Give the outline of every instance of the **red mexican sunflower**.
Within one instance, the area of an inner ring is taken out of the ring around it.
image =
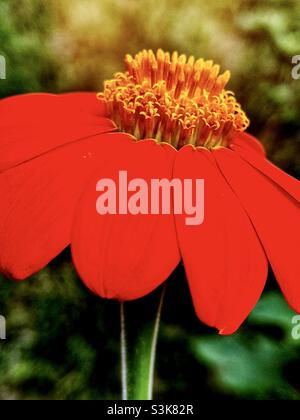
[[[33,94],[0,100],[0,195],[0,269],[6,276],[22,280],[43,268],[66,247],[71,245],[73,259],[79,275],[92,291],[105,298],[113,298],[123,301],[142,297],[164,282],[179,263],[183,262],[197,314],[203,322],[218,329],[222,335],[234,333],[258,301],[266,281],[269,261],[284,295],[293,309],[300,313],[300,261],[299,257],[300,219],[300,182],[280,170],[266,159],[263,148],[257,140],[245,132],[250,122],[231,92],[225,89],[231,73],[219,74],[220,68],[211,61],[197,60],[159,50],[156,55],[151,51],[144,51],[134,56],[126,56],[127,71],[105,82],[103,93],[78,93],[61,95]],[[146,179],[205,179],[205,220],[201,225],[186,226],[183,214],[136,215],[122,214],[99,216],[95,209],[97,180],[104,178],[116,179],[119,170],[127,170],[130,177]]]

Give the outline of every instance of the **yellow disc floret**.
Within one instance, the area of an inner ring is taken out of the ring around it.
[[[247,130],[249,124],[249,120],[232,92],[224,89],[230,78],[229,70],[220,75],[220,66],[213,63],[213,61],[195,60],[193,56],[188,58],[175,52],[171,55],[159,49],[155,55],[152,50],[139,52],[134,58],[128,54],[125,59],[128,71],[121,73],[115,73],[114,79],[104,82],[104,91],[97,96],[106,102],[109,114],[120,130],[134,135],[137,139],[152,138],[162,142],[168,142],[178,149],[184,145],[189,144],[211,148],[227,145],[230,137],[234,132]]]

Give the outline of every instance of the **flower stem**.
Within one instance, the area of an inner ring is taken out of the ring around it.
[[[153,398],[153,393],[154,377],[155,367],[156,353],[158,338],[160,324],[162,308],[166,291],[166,285],[164,285],[163,288],[161,295],[157,312],[154,325],[153,335],[151,348],[150,359],[149,371],[148,392],[148,400],[152,400]]]
[[[126,334],[125,313],[124,302],[120,302],[120,317],[121,333],[120,337],[121,351],[121,371],[122,393],[122,400],[125,400],[124,401],[128,399],[128,391],[127,382],[128,378],[127,371],[127,345]]]
[[[166,290],[166,286],[163,286],[158,303],[156,297],[147,297],[144,302],[146,306],[138,307],[143,311],[135,311],[139,304],[134,302],[128,304],[128,309],[126,312],[126,323],[125,316],[124,303],[121,303],[120,313],[121,327],[121,368],[122,400],[151,400],[153,397],[153,391],[155,368],[157,346],[161,316],[162,309]],[[152,316],[153,312],[155,316],[153,321]]]

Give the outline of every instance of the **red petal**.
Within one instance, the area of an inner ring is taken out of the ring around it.
[[[277,167],[265,158],[260,156],[256,153],[251,151],[245,151],[240,145],[236,144],[231,146],[231,149],[251,165],[280,186],[284,190],[287,192],[300,203],[300,182]]]
[[[180,257],[178,249],[173,215],[128,214],[124,215],[118,214],[99,215],[96,211],[96,202],[99,195],[96,191],[97,181],[106,178],[115,180],[118,189],[118,179],[120,170],[128,172],[128,181],[137,178],[141,178],[149,183],[152,178],[171,178],[175,150],[168,145],[161,146],[151,140],[136,142],[126,154],[116,153],[106,167],[102,167],[94,176],[82,197],[77,211],[73,228],[72,245],[73,258],[79,274],[88,287],[97,294],[103,297],[124,300],[136,299],[145,295],[165,281],[180,261]]]
[[[72,93],[67,93],[59,95],[52,95],[60,98],[63,103],[65,107],[70,107],[71,109],[78,110],[85,112],[91,115],[96,115],[100,117],[108,118],[109,116],[107,112],[107,108],[105,104],[102,100],[98,100],[97,95],[93,92],[74,92]],[[24,95],[25,97],[30,95]]]
[[[125,146],[131,143],[131,137],[124,135],[119,135],[114,133],[96,137],[62,147],[7,171],[0,175],[0,193],[1,197],[0,216],[0,271],[8,276],[21,280],[38,271],[45,266],[66,247],[70,244],[70,235],[75,207],[83,188],[91,173],[100,164],[114,154],[114,149],[124,150]]]
[[[250,152],[255,152],[260,155],[262,156],[266,156],[265,150],[262,144],[254,137],[247,133],[243,132],[238,132],[232,139],[232,141],[229,147],[233,149],[235,145],[239,146],[245,153]]]
[[[255,228],[260,238],[278,281],[289,303],[296,311],[300,312],[300,279],[299,247],[300,229],[300,208],[298,203],[294,200],[272,181],[247,163],[235,153],[229,150],[224,149],[214,150],[214,155],[222,172],[242,203],[252,221]]]
[[[204,220],[201,225],[190,226],[186,225],[185,220],[186,215],[176,215],[176,223],[180,247],[196,311],[200,319],[208,325],[218,328],[221,334],[231,334],[238,328],[256,304],[263,290],[267,274],[267,261],[263,250],[251,223],[236,197],[220,173],[210,152],[205,149],[194,149],[190,147],[184,147],[179,153],[175,163],[174,176],[183,179],[205,179],[204,198],[205,211]]]
[[[0,101],[0,173],[12,167],[31,159],[60,146],[92,136],[115,130],[115,124],[105,117],[105,108],[102,102],[98,100],[95,93],[82,93],[80,94],[52,95],[48,94],[33,94],[17,96]]]

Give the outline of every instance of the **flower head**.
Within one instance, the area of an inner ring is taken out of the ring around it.
[[[152,50],[144,51],[137,54],[134,59],[131,55],[126,55],[127,72],[116,73],[114,79],[106,81],[104,85],[104,92],[97,96],[106,102],[109,114],[120,130],[132,134],[138,139],[152,138],[158,141],[170,142],[177,150],[188,144],[210,148],[228,145],[230,136],[246,130],[249,125],[249,121],[232,92],[224,89],[230,78],[230,71],[220,74],[220,66],[215,64],[211,61],[197,60],[192,56],[188,58],[175,52],[171,55],[159,49],[155,55]]]
[[[103,94],[81,93],[62,95],[39,94],[19,96],[0,101],[0,272],[21,281],[44,267],[67,246],[71,245],[73,259],[80,277],[93,292],[103,297],[124,301],[144,296],[166,280],[179,263],[183,261],[197,315],[205,323],[216,328],[223,334],[230,334],[238,328],[258,301],[265,284],[269,262],[288,303],[300,313],[300,274],[299,251],[300,223],[300,183],[276,167],[266,159],[263,147],[256,139],[244,132],[250,123],[231,91],[224,90],[229,78],[228,72],[219,75],[219,67],[211,62],[158,51],[156,55],[146,50],[133,57],[126,56],[127,72],[116,74],[113,80],[105,82]],[[205,179],[205,220],[200,226],[185,225],[185,215],[172,211],[168,214],[108,214],[100,216],[96,213],[97,181],[106,178],[117,180],[120,170],[126,170],[130,178],[139,178],[149,182],[153,179]]]

